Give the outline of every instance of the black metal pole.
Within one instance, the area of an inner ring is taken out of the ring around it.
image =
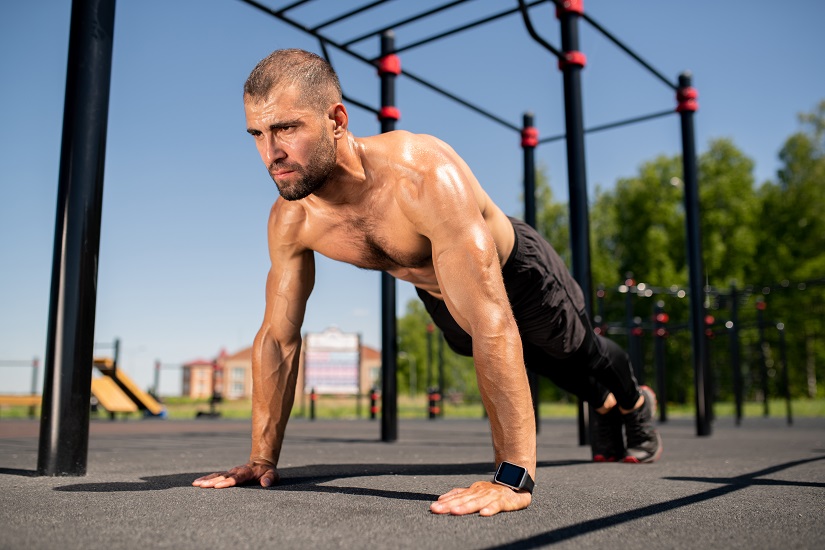
[[[108,114],[115,4],[115,0],[75,0],[72,5],[56,220],[48,330],[37,470],[38,475],[85,475],[87,465],[97,270],[99,251],[106,135]]]
[[[714,337],[713,325],[715,320],[712,315],[706,313],[705,318],[705,343],[704,350],[705,358],[704,363],[706,367],[705,388],[705,415],[711,423],[715,419],[715,415],[713,407],[714,397],[713,369],[711,357],[712,357],[712,344]]]
[[[764,320],[764,316],[763,312],[766,307],[765,301],[761,299],[757,301],[757,322],[759,341],[760,367],[761,382],[763,397],[763,416],[767,418],[769,415],[769,387],[768,378],[767,359],[765,351]]]
[[[382,310],[382,382],[381,439],[385,442],[397,441],[398,433],[397,402],[397,328],[395,306],[396,308],[396,281],[390,274],[382,271],[381,278]],[[381,37],[381,58],[379,64],[379,70],[381,85],[381,109],[379,115],[382,133],[393,131],[399,116],[395,103],[395,78],[400,72],[400,61],[394,53],[394,33],[386,30]]]
[[[435,328],[433,324],[429,323],[426,328],[427,361],[427,386],[428,390],[432,388],[433,383],[432,368],[433,345],[432,341],[433,335]]]
[[[628,347],[628,352],[632,365],[635,378],[640,384],[643,383],[643,375],[640,354],[640,349],[637,333],[638,324],[634,315],[633,290],[635,286],[632,273],[627,272],[624,287],[627,289],[625,295],[625,326],[627,335]]]
[[[793,424],[791,400],[789,376],[788,369],[786,349],[785,328],[784,323],[778,323],[777,328],[779,333],[780,355],[782,364],[783,378],[784,394],[786,402],[786,413],[787,423],[789,426]]]
[[[119,364],[120,348],[120,338],[115,338],[113,345],[113,371],[116,375]]]
[[[656,302],[654,309],[654,352],[655,362],[657,397],[659,416],[659,421],[663,423],[667,421],[667,396],[666,387],[665,344],[667,336],[666,324],[668,320],[668,317],[664,310],[664,301],[660,300]]]
[[[581,79],[581,71],[585,64],[585,57],[579,50],[578,22],[581,15],[581,2],[568,2],[558,10],[561,27],[561,39],[564,58],[560,60],[559,65],[563,75],[569,197],[571,249],[572,255],[572,274],[583,292],[586,312],[589,318],[593,319],[591,270],[590,263],[590,240],[585,160],[583,110]],[[580,399],[578,406],[579,440],[581,446],[589,443],[589,422],[586,417],[589,413]]]
[[[444,396],[446,392],[444,350],[444,345],[445,341],[443,332],[439,331],[438,348],[438,377],[439,385],[438,383],[439,403],[439,416],[443,417],[445,413],[444,400]]]
[[[605,309],[605,293],[604,286],[600,284],[596,292],[597,310],[597,314],[594,320],[594,329],[601,335],[606,336],[607,332],[606,328]]]
[[[731,317],[729,327],[729,345],[733,375],[733,380],[735,404],[735,422],[737,426],[741,424],[743,413],[743,384],[741,366],[738,309],[738,292],[736,286],[732,282],[730,292],[730,313]]]
[[[523,115],[523,124],[521,144],[523,150],[524,168],[524,200],[525,222],[535,229],[537,227],[536,220],[535,183],[536,178],[535,165],[535,148],[538,143],[538,132],[534,125],[534,115],[528,112]],[[535,372],[527,371],[534,411],[536,433],[540,433],[539,394],[540,378]]]
[[[156,398],[160,398],[159,388],[160,376],[161,364],[160,360],[156,360],[155,363],[153,390]]]
[[[36,395],[38,386],[39,363],[39,359],[35,356],[32,361],[31,395]],[[36,415],[36,406],[32,404],[29,408],[29,418],[34,419]],[[42,401],[41,404],[42,407]]]
[[[697,436],[709,436],[712,432],[710,420],[707,415],[706,396],[707,366],[705,362],[703,324],[704,309],[703,300],[703,281],[704,271],[703,267],[699,210],[698,174],[695,141],[694,114],[698,108],[696,91],[691,85],[691,74],[686,72],[679,76],[679,87],[677,93],[677,110],[680,114],[681,128],[685,215],[686,219],[687,251],[690,297],[690,321],[692,341],[692,357],[694,365],[694,377]]]
[[[587,313],[592,319],[592,289],[590,264],[588,198],[586,179],[581,72],[585,63],[584,56],[579,51],[578,26],[579,14],[569,10],[560,10],[562,47],[566,60],[559,62],[563,73],[568,174],[571,238],[573,274],[583,291]]]

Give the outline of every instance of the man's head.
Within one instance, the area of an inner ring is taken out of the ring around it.
[[[271,91],[281,87],[295,86],[299,90],[300,100],[324,112],[332,104],[342,102],[342,93],[338,77],[331,66],[324,59],[313,53],[298,49],[283,49],[275,51],[259,62],[250,74],[244,86],[244,100],[262,101],[266,100]]]
[[[260,154],[282,197],[288,200],[299,200],[322,188],[336,166],[337,139],[346,134],[347,117],[337,76],[330,65],[317,55],[300,49],[276,50],[259,63],[251,73],[244,86],[244,103],[247,121],[247,131],[254,137]]]

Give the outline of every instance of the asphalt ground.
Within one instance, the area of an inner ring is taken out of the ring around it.
[[[456,549],[561,547],[566,548],[743,548],[754,549],[825,548],[825,419],[798,419],[790,428],[783,420],[754,418],[737,427],[728,419],[716,420],[710,437],[696,437],[694,422],[680,419],[659,426],[666,447],[661,461],[647,465],[591,463],[589,448],[579,446],[574,421],[543,418],[538,439],[538,470],[533,503],[527,510],[490,517],[448,517],[431,514],[427,507],[441,492],[492,476],[493,459],[489,428],[484,420],[400,421],[398,442],[381,443],[378,421],[310,421],[296,418],[289,424],[281,461],[281,483],[275,488],[246,487],[222,490],[193,488],[189,483],[198,476],[242,463],[249,457],[249,421],[197,420],[92,421],[86,477],[35,477],[38,437],[37,421],[0,420],[0,547],[9,549],[258,548]]]

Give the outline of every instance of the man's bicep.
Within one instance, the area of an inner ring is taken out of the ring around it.
[[[287,340],[299,338],[308,300],[314,285],[315,273],[314,254],[310,249],[289,254],[272,254],[273,262],[267,277],[266,290],[266,310],[263,325],[270,337],[281,340]]]
[[[494,241],[483,221],[479,223],[460,224],[455,227],[446,226],[433,235],[433,258],[440,289],[447,305],[457,322],[471,335],[474,331],[474,327],[481,323],[492,321],[497,317],[496,313],[508,305],[500,270],[500,265]]]

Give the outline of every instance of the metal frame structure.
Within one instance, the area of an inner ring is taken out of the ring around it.
[[[696,92],[690,85],[690,76],[684,73],[675,85],[585,13],[582,0],[518,0],[516,6],[400,47],[395,45],[391,31],[473,0],[454,0],[341,42],[324,33],[324,28],[364,13],[389,0],[375,0],[309,27],[294,19],[289,12],[314,0],[296,0],[276,10],[256,0],[239,0],[319,40],[320,47],[327,59],[329,46],[378,68],[381,79],[381,108],[375,108],[345,95],[345,101],[379,115],[382,133],[393,129],[400,113],[394,103],[394,82],[401,75],[521,135],[525,156],[525,185],[535,185],[532,151],[538,144],[565,139],[567,144],[573,274],[584,291],[588,312],[592,314],[592,286],[590,278],[589,230],[583,134],[615,128],[664,116],[674,111],[640,116],[587,129],[583,127],[580,73],[587,61],[578,48],[578,23],[582,18],[676,92],[682,124],[686,216],[697,405],[697,435],[711,434],[705,394],[706,367],[702,339],[702,270],[698,218],[698,197],[693,113],[697,110]],[[88,441],[88,409],[90,366],[94,325],[96,265],[99,248],[102,182],[115,0],[73,0],[72,15],[52,288],[38,472],[44,475],[83,475]],[[397,54],[505,17],[521,14],[529,35],[558,59],[564,81],[566,133],[541,140],[527,116],[520,127],[402,68]],[[382,275],[382,441],[397,439],[396,392],[395,380],[397,363],[395,304],[395,281],[387,274]],[[537,33],[528,13],[531,7],[553,1],[561,24],[562,49],[554,48]],[[371,59],[351,49],[351,45],[381,36],[381,55]],[[535,221],[535,204],[532,189],[526,191],[525,218]],[[579,424],[580,444],[587,443],[587,412],[580,406]],[[78,59],[88,60],[82,67]]]

